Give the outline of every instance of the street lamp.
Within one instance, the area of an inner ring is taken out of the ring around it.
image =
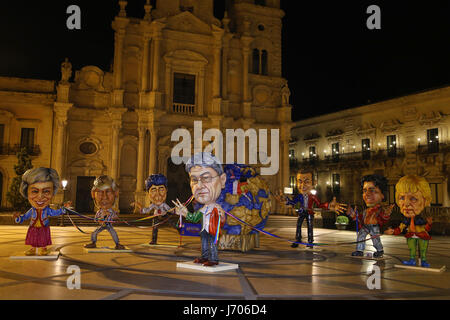
[[[65,198],[66,188],[68,184],[68,181],[64,179],[64,180],[61,181],[61,184],[63,188],[63,207],[65,202],[66,196]],[[64,223],[63,218],[64,220],[64,215],[61,215],[60,226],[64,226]]]

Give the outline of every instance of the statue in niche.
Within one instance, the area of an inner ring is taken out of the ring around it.
[[[289,105],[289,101],[290,95],[291,94],[290,89],[289,89],[287,84],[286,84],[282,87],[281,91],[282,99],[282,105]]]
[[[69,80],[72,75],[72,64],[70,63],[68,58],[66,57],[64,62],[61,65],[61,79],[60,83],[68,84]]]

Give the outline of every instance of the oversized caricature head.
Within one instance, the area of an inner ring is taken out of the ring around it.
[[[21,195],[26,198],[35,209],[41,210],[49,205],[53,197],[57,192],[60,181],[57,171],[51,168],[40,167],[27,170],[23,175],[20,190]]]
[[[388,183],[386,178],[381,175],[373,174],[364,176],[361,180],[361,187],[363,199],[367,207],[372,207],[378,204],[381,204],[384,199],[384,194],[387,189],[387,183]]]
[[[314,187],[314,172],[309,170],[300,170],[297,174],[296,178],[296,182],[297,188],[299,193],[307,195]]]
[[[162,204],[166,201],[167,193],[167,179],[164,175],[160,174],[151,174],[145,182],[145,186],[149,196],[151,203],[158,205],[158,206]]]
[[[226,179],[226,175],[224,172],[221,164],[216,157],[209,153],[203,152],[205,153],[195,153],[186,164],[186,171],[188,172],[190,179],[190,184],[192,193],[196,201],[202,204],[207,205],[215,203],[221,194],[221,190],[225,187]]]
[[[403,177],[397,182],[396,187],[396,202],[399,207],[402,214],[406,217],[412,218],[413,217],[420,214],[424,208],[430,205],[432,198],[431,190],[429,185],[427,181],[422,177],[415,175],[408,175]]]
[[[93,184],[91,191],[91,195],[94,200],[95,205],[99,208],[106,210],[113,207],[116,199],[119,195],[119,190],[117,185],[114,180],[110,177],[106,175],[103,175],[96,178]]]

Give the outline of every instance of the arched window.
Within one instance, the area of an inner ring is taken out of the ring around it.
[[[268,52],[265,50],[260,50],[256,48],[252,50],[251,69],[251,73],[256,74],[264,75],[268,75]]]
[[[261,59],[261,74],[264,75],[268,75],[268,54],[266,50],[262,50]]]
[[[251,73],[255,74],[259,74],[259,58],[260,54],[258,49],[253,49],[252,54],[252,66]]]

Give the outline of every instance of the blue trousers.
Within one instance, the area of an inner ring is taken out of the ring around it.
[[[215,236],[209,234],[207,231],[204,230],[200,232],[201,242],[201,248],[202,252],[201,257],[208,260],[212,262],[217,262],[219,261],[218,256],[218,249],[216,244],[214,244]]]
[[[94,243],[96,243],[98,234],[104,230],[108,230],[112,237],[116,245],[119,244],[119,240],[118,236],[111,223],[105,223],[105,224],[98,227],[91,235],[91,241]]]
[[[365,225],[359,229],[359,231],[357,237],[357,241],[362,241],[357,243],[356,248],[357,251],[364,251],[365,246],[365,242],[364,241],[369,233],[372,236],[377,236],[378,234],[378,237],[372,239],[373,246],[375,247],[377,251],[383,251],[383,248],[380,237],[379,238],[380,232],[380,226],[376,224],[372,224],[374,225]]]

